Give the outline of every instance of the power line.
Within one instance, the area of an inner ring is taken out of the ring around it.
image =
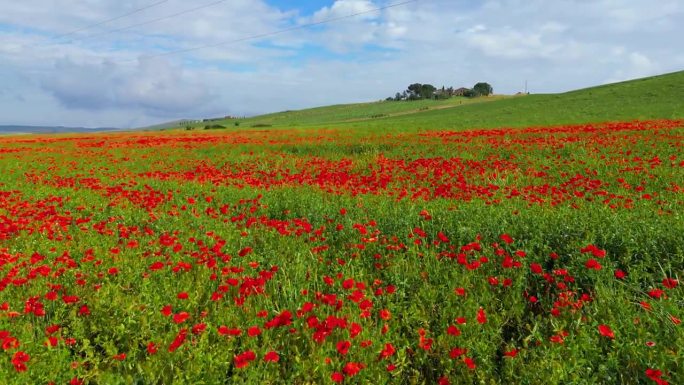
[[[115,21],[132,15],[162,4],[168,2],[168,0],[162,0],[144,7],[133,10],[125,14],[109,19],[105,20],[89,25],[76,29],[67,33],[61,34],[53,37],[53,39],[59,39],[89,29]]]
[[[420,0],[410,0],[397,3],[389,4],[389,5],[355,13],[327,19],[321,21],[308,23],[280,30],[245,37],[233,40],[210,44],[203,45],[194,47],[165,52],[157,54],[144,56],[146,58],[152,58],[184,53],[231,44],[268,37],[293,31],[319,25],[327,24],[341,20],[353,18],[361,15],[378,12],[392,8],[406,5],[412,3],[418,2]]]
[[[82,41],[91,39],[97,37],[110,34],[115,33],[142,26],[154,23],[179,16],[213,6],[217,5],[228,0],[219,0],[214,2],[190,9],[185,10],[177,13],[161,17],[154,19],[120,28],[102,32],[92,35],[87,36],[83,38],[77,39]]]

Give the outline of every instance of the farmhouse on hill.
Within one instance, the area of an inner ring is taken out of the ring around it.
[[[453,91],[453,96],[464,96],[470,91],[468,88],[462,87]]]

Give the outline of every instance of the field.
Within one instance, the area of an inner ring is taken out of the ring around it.
[[[0,138],[0,384],[616,384],[683,384],[684,256],[684,110],[669,98],[684,87],[658,88],[660,97],[615,101],[640,89],[680,81],[682,74],[554,96],[526,96],[433,110],[381,112],[393,116],[356,120],[368,113],[367,106],[317,115],[318,125],[296,120],[313,112],[291,113],[278,124],[272,115],[243,122],[239,129],[9,137]],[[588,93],[613,94],[594,106]],[[565,101],[569,113],[554,107],[554,99]],[[249,129],[249,125],[269,121],[274,127]]]
[[[457,130],[477,128],[521,127],[613,121],[660,119],[684,119],[684,109],[681,102],[684,98],[684,71],[620,83],[595,87],[559,94],[536,94],[524,96],[499,96],[472,99],[460,98],[438,101],[396,102],[380,102],[330,106],[297,111],[289,111],[239,120],[242,128],[268,124],[274,128],[306,127],[311,128],[337,128],[346,130],[401,131],[413,131],[421,129],[440,130]],[[216,122],[234,129],[234,120]],[[202,128],[204,123],[195,126]]]

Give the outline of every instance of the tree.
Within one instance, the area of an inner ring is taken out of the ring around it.
[[[485,82],[479,82],[473,87],[472,91],[474,96],[488,96],[493,93],[493,89],[491,85]]]
[[[414,83],[414,84],[409,85],[407,90],[408,96],[408,100],[431,99],[433,95],[437,89],[433,85],[429,84]]]
[[[409,85],[406,91],[408,94],[408,98],[409,100],[413,100],[420,99],[421,97],[421,93],[423,85],[419,83],[416,83]]]
[[[420,95],[422,99],[432,99],[433,95],[437,89],[433,85],[429,84],[423,84],[421,88],[421,92]]]

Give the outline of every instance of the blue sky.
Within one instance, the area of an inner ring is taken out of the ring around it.
[[[311,14],[319,10],[324,7],[329,6],[333,3],[333,1],[311,0],[306,1],[284,0],[269,0],[268,3],[282,10],[298,10],[301,14],[306,15]]]
[[[391,4],[392,0],[340,0],[318,1],[260,0],[199,1],[169,0],[126,17],[61,38],[63,34],[149,6],[159,1],[145,0],[84,2],[79,0],[28,0],[4,3],[0,15],[0,124],[64,125],[133,127],[182,118],[254,114],[330,104],[380,100],[417,82],[456,87],[468,86],[487,80],[499,94],[521,91],[527,79],[531,92],[555,92],[684,69],[684,41],[675,37],[684,35],[684,3],[680,0],[659,0],[657,8],[648,0],[466,0],[419,0],[409,4],[331,23],[249,40],[240,39],[371,10]],[[192,12],[187,11],[203,5],[211,5]]]

